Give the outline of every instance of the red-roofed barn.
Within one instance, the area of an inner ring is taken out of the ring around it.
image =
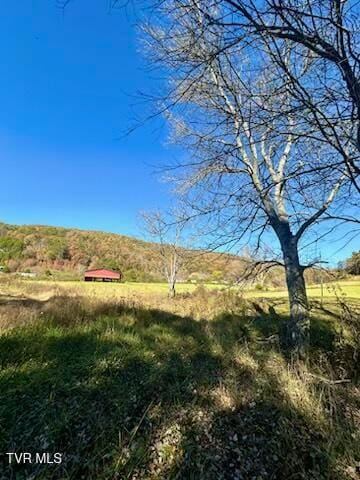
[[[99,269],[89,270],[84,273],[84,280],[87,281],[101,281],[106,282],[121,281],[122,277],[122,273],[121,272],[110,269],[106,269],[102,268],[104,269]]]

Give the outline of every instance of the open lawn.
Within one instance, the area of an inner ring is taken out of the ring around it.
[[[337,297],[344,297],[356,299],[360,299],[360,279],[356,280],[344,280],[325,283],[322,285],[307,285],[307,291],[309,298],[319,298],[323,295],[324,298],[330,299],[334,299]],[[287,297],[287,292],[284,290],[270,289],[267,291],[257,291],[252,290],[245,293],[245,296],[258,297],[264,296],[268,298]]]
[[[41,280],[7,281],[4,279],[0,284],[0,294],[6,294],[7,290],[16,291],[19,295],[25,291],[30,296],[35,297],[39,294],[44,296],[53,294],[60,291],[72,295],[76,294],[104,298],[111,298],[115,297],[130,298],[139,294],[147,296],[154,294],[166,294],[168,290],[167,283],[140,283],[130,282],[112,283],[72,281],[51,281]],[[337,296],[344,296],[355,299],[360,298],[360,277],[353,280],[344,280],[324,283],[322,287],[319,285],[308,285],[307,290],[310,298],[321,297],[321,293],[326,298],[334,298]],[[272,298],[283,298],[288,296],[286,290],[268,288],[270,289],[259,290],[237,286],[233,286],[212,283],[202,285],[202,286],[211,291],[217,290],[225,291],[234,290],[242,293],[245,298],[257,298],[261,297]],[[198,289],[200,285],[193,283],[178,283],[176,287],[177,292],[181,294],[188,293],[192,293]]]
[[[308,362],[295,370],[288,367],[281,344],[281,331],[287,319],[284,292],[245,292],[244,298],[235,289],[220,291],[179,285],[180,295],[173,301],[166,299],[166,285],[62,283],[2,280],[0,284],[0,452],[62,452],[63,463],[47,465],[37,463],[10,466],[1,455],[0,479],[182,479],[186,480],[257,479],[359,479],[360,443],[359,334],[360,282],[344,282],[334,288],[324,287],[324,303],[320,304],[318,287],[308,288],[312,303],[311,351]]]

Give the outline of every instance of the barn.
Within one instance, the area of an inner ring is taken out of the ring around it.
[[[87,281],[101,281],[106,282],[121,281],[121,280],[123,276],[121,272],[116,270],[101,268],[103,269],[97,269],[89,270],[84,273],[84,280]]]

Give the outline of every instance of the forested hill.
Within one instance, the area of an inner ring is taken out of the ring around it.
[[[12,272],[32,272],[42,275],[52,276],[58,278],[79,278],[84,271],[89,268],[104,267],[119,269],[123,272],[126,280],[131,281],[155,281],[163,279],[158,253],[158,248],[156,244],[117,234],[48,226],[29,225],[21,226],[10,225],[2,223],[0,227],[0,264],[3,271]],[[232,281],[238,277],[244,267],[244,261],[238,256],[204,252],[189,252],[191,259],[180,274],[181,280],[214,281]]]

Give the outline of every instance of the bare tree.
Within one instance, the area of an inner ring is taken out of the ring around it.
[[[174,298],[176,294],[176,286],[179,272],[183,264],[185,256],[184,249],[180,247],[181,236],[184,225],[180,220],[173,219],[172,221],[165,219],[164,215],[157,211],[155,212],[146,212],[142,213],[143,224],[148,234],[155,243],[157,247],[160,273],[165,276],[168,284],[168,293],[169,297]]]
[[[314,137],[320,142],[325,142],[338,152],[339,156],[347,167],[346,171],[359,193],[360,187],[358,180],[360,169],[360,13],[358,2],[351,0],[214,0],[199,3],[204,19],[209,29],[220,24],[224,27],[224,41],[221,48],[252,48],[265,52],[278,74],[286,78],[288,89],[293,99],[291,108],[296,114],[298,123],[307,124],[306,134]],[[283,114],[285,109],[281,108],[276,114]]]
[[[265,55],[255,55],[251,48],[239,48],[237,40],[230,47],[226,27],[220,22],[208,22],[203,7],[209,3],[199,0],[166,0],[161,2],[156,21],[145,27],[148,50],[154,61],[160,64],[167,79],[168,90],[161,107],[172,126],[171,138],[192,153],[191,158],[176,166],[174,181],[178,182],[178,190],[189,210],[189,216],[201,219],[208,227],[204,238],[212,238],[214,245],[223,247],[253,237],[260,244],[262,237],[272,231],[279,240],[289,296],[290,314],[287,331],[287,342],[295,356],[302,355],[307,343],[309,331],[309,306],[305,288],[304,271],[307,266],[300,263],[299,244],[310,228],[319,224],[324,213],[340,207],[347,190],[347,172],[336,151],[325,142],[319,143],[309,135],[301,135],[303,126],[297,124],[287,80],[277,75]],[[222,14],[215,4],[210,11],[212,18]],[[289,55],[286,61],[290,64],[293,60]],[[282,115],[273,115],[280,110]]]

